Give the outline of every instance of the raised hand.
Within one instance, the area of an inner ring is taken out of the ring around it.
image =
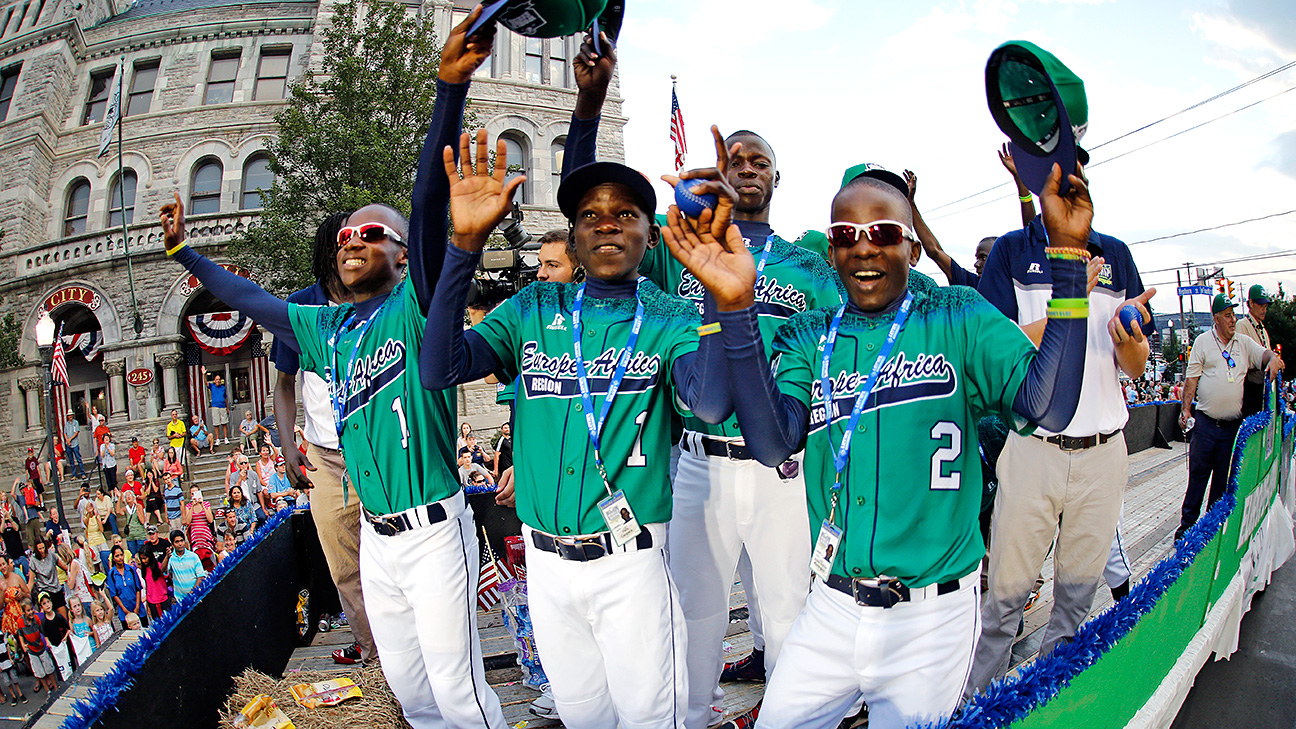
[[[578,89],[582,92],[595,93],[605,97],[611,80],[616,61],[616,51],[606,33],[600,32],[600,45],[608,51],[602,56],[595,49],[592,35],[586,34],[578,52],[572,62],[575,79]]]
[[[468,36],[468,30],[477,19],[482,11],[482,6],[478,4],[464,20],[452,29],[442,49],[438,74],[438,78],[448,83],[463,83],[469,81],[472,75],[491,54],[495,32],[496,23],[489,23],[472,36]]]
[[[708,224],[712,236],[717,239],[723,239],[727,234],[727,230],[732,221],[732,215],[738,194],[728,182],[724,173],[728,166],[730,157],[740,151],[741,143],[735,142],[730,148],[726,148],[721,134],[717,126],[712,125],[711,129],[716,149],[717,163],[716,167],[692,169],[683,172],[678,176],[664,175],[660,178],[675,187],[680,184],[689,184],[689,190],[695,194],[715,194],[719,199]]]
[[[913,203],[915,199],[918,180],[916,173],[906,169],[903,173],[903,177],[908,186],[909,191],[908,196],[909,201]]]
[[[714,234],[712,223],[716,215],[711,209],[703,210],[696,226],[682,215],[677,206],[671,204],[667,214],[668,225],[662,229],[663,237],[672,255],[686,267],[713,295],[720,311],[740,310],[754,304],[754,287],[756,283],[756,264],[737,225],[729,225],[720,237]]]
[[[1062,172],[1060,166],[1055,163],[1044,185],[1040,198],[1042,213],[1050,246],[1083,250],[1087,248],[1094,208],[1086,183],[1077,173],[1068,177],[1070,187],[1065,195],[1059,195]]]
[[[1016,181],[1020,184],[1015,163],[1008,143],[1003,143],[997,153],[1000,162],[1013,178]]]
[[[497,140],[496,158],[494,172],[490,172],[487,132],[483,129],[477,132],[475,164],[471,153],[470,136],[466,132],[460,136],[460,167],[456,169],[452,147],[446,146],[443,151],[443,160],[447,177],[450,182],[450,213],[454,228],[453,243],[464,251],[477,252],[482,249],[491,232],[510,211],[513,195],[526,178],[522,174],[505,180],[508,161],[504,139]]]
[[[164,234],[164,248],[167,255],[173,255],[185,246],[185,225],[184,206],[178,194],[174,193],[174,202],[163,205],[160,211],[160,220]]]

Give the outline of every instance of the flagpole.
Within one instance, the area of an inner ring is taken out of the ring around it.
[[[143,331],[143,322],[138,310],[133,277],[133,266],[128,234],[127,210],[125,200],[124,159],[124,113],[125,109],[124,90],[124,78],[126,71],[126,59],[123,54],[118,78],[119,85],[118,94],[118,141],[119,145],[118,156],[119,169],[118,176],[122,221],[122,226],[124,253],[126,258],[128,278],[132,310],[134,317],[133,327],[137,336]],[[138,175],[136,194],[138,194]]]

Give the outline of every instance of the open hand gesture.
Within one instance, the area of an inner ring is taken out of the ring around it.
[[[1087,248],[1094,208],[1086,183],[1077,173],[1068,177],[1070,187],[1065,195],[1059,195],[1062,172],[1060,166],[1055,163],[1045,183],[1040,198],[1043,218],[1051,246],[1072,248],[1083,250]]]
[[[468,133],[461,134],[459,154],[460,168],[456,169],[452,147],[446,146],[443,152],[445,172],[450,182],[450,211],[454,229],[453,243],[465,251],[476,252],[481,251],[490,233],[509,212],[513,195],[526,178],[520,174],[506,181],[505,177],[508,161],[504,139],[497,140],[496,161],[493,174],[490,170],[486,131],[482,129],[477,132],[475,164],[471,152],[470,137]]]
[[[184,246],[185,226],[184,206],[178,194],[174,193],[174,202],[163,205],[160,211],[160,220],[164,234],[164,247],[167,255],[172,255]]]
[[[475,34],[468,37],[468,30],[477,19],[482,11],[479,4],[464,20],[452,29],[441,52],[438,78],[449,83],[463,83],[469,81],[472,75],[491,54],[495,35],[496,23],[492,22],[488,23]]]
[[[997,153],[999,160],[1006,170],[1008,171],[1015,181],[1019,181],[1017,170],[1010,147],[1008,143],[1003,143]]]

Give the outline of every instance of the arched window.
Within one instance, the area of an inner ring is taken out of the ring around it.
[[[123,216],[123,188],[125,197],[124,204],[125,220],[128,225],[133,222],[134,205],[137,187],[137,175],[132,169],[126,169],[121,177],[115,180],[111,188],[108,204],[109,210],[108,225],[110,229],[117,229],[122,226]]]
[[[531,164],[525,137],[518,132],[506,132],[499,137],[505,142],[507,154],[508,180],[519,174],[527,175],[528,181],[523,183],[519,192],[514,199],[522,204],[528,204],[532,203],[531,192]]]
[[[64,221],[64,237],[74,236],[86,232],[91,187],[89,181],[83,178],[79,178],[74,181],[69,189],[66,203]]]
[[[274,185],[275,178],[270,168],[269,159],[266,155],[258,155],[250,158],[244,166],[241,191],[241,209],[252,210],[263,208],[262,194]]]
[[[556,205],[557,194],[561,181],[565,144],[566,140],[565,137],[559,137],[552,142],[551,147],[551,184]]]
[[[189,212],[193,214],[215,213],[220,211],[221,186],[223,173],[222,163],[214,159],[208,158],[199,162],[194,171],[190,191]]]

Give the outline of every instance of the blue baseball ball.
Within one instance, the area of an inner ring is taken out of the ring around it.
[[[694,194],[689,189],[700,183],[696,180],[682,180],[675,188],[675,202],[681,213],[688,218],[698,219],[704,209],[714,209],[718,202],[718,196],[714,194]]]
[[[1133,335],[1135,326],[1141,326],[1142,321],[1141,314],[1135,306],[1131,305],[1125,305],[1119,312],[1120,322],[1129,334]]]

